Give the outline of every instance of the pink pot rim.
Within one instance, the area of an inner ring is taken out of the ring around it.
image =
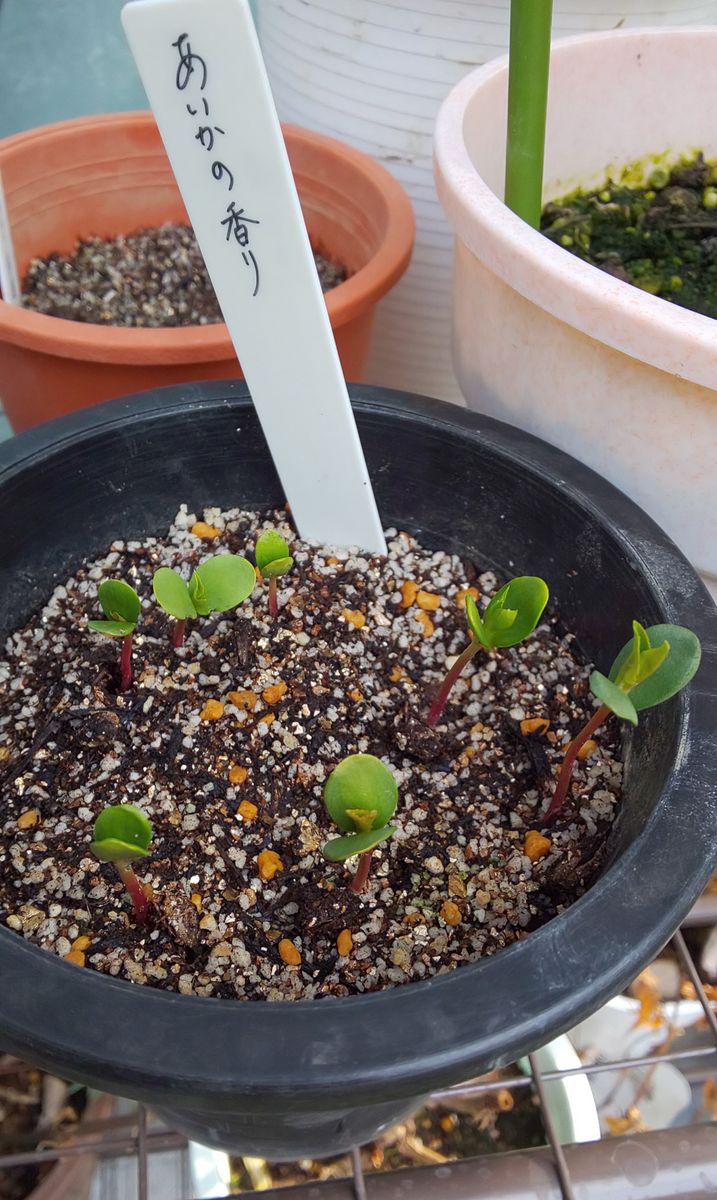
[[[0,342],[64,358],[138,366],[221,361],[237,357],[225,323],[149,329],[92,325],[37,313],[0,300]],[[415,219],[409,195],[387,169],[366,154],[339,140],[289,123],[281,125],[288,141],[310,143],[330,161],[332,157],[348,161],[381,196],[386,215],[386,229],[374,254],[357,272],[326,294],[326,306],[333,329],[338,329],[360,316],[385,295],[404,272],[411,258],[415,233]],[[20,132],[0,141],[0,161],[3,151],[32,140],[103,124],[141,125],[155,122],[151,111],[138,110],[73,118]]]
[[[711,318],[697,314],[613,278],[562,249],[518,218],[489,187],[470,160],[463,136],[466,111],[478,89],[507,72],[507,55],[474,70],[452,89],[439,111],[435,132],[434,165],[439,198],[455,234],[486,267],[528,300],[575,329],[630,356],[686,380],[717,390],[717,323]],[[553,61],[598,45],[640,43],[679,39],[685,43],[685,53],[696,39],[712,38],[717,50],[717,28],[711,26],[680,29],[631,29],[557,39],[553,43]]]

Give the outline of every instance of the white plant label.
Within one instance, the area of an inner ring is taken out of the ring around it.
[[[133,0],[122,9],[123,24],[165,146],[297,527],[303,538],[385,554],[385,542],[295,186],[247,0]]]
[[[0,173],[0,289],[3,301],[16,305],[20,303],[21,293],[16,263],[11,229],[7,209],[4,187]]]

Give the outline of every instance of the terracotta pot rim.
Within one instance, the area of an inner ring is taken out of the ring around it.
[[[489,186],[472,161],[464,136],[464,125],[471,102],[485,84],[507,75],[508,57],[503,56],[469,73],[449,94],[440,109],[436,125],[434,162],[437,191],[454,233],[477,258],[518,293],[566,323],[601,342],[653,366],[675,373],[672,363],[680,362],[680,377],[714,388],[715,320],[683,308],[612,277],[557,246],[516,216]],[[632,44],[642,49],[655,43],[680,40],[687,54],[691,43],[709,36],[717,45],[717,29],[710,25],[685,28],[639,28],[592,33],[555,40],[551,51],[553,65],[567,57],[599,51],[604,56],[614,47]]]
[[[123,328],[78,322],[36,313],[0,300],[0,341],[65,358],[112,363],[156,364],[166,359],[174,362],[221,361],[236,355],[224,321],[206,326],[194,325],[160,329]],[[399,279],[409,263],[414,241],[415,217],[407,193],[386,169],[362,152],[334,138],[289,124],[282,125],[288,144],[314,146],[327,160],[342,159],[348,162],[382,198],[386,214],[386,227],[379,246],[366,264],[325,296],[331,325],[336,330],[372,307]],[[30,141],[103,125],[121,124],[140,128],[155,121],[150,111],[135,111],[75,118],[12,135],[0,141],[0,165],[5,152]]]

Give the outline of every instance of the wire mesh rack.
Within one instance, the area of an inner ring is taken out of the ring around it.
[[[561,1070],[542,1070],[535,1055],[530,1055],[530,1074],[501,1079],[500,1088],[534,1090],[548,1142],[542,1148],[482,1156],[444,1164],[364,1174],[359,1147],[351,1153],[351,1177],[261,1191],[265,1200],[425,1200],[600,1200],[700,1200],[717,1196],[717,1122],[711,1121],[567,1146],[561,1144],[546,1094],[546,1085],[574,1076],[591,1077],[604,1072],[619,1072],[673,1063],[688,1071],[693,1064],[699,1068],[698,1079],[717,1079],[717,1004],[709,999],[682,931],[689,926],[717,923],[717,895],[704,895],[670,943],[703,1011],[701,1044],[684,1048],[670,1044],[664,1051],[637,1057],[618,1057]],[[198,1195],[192,1181],[185,1137],[161,1124],[141,1106],[84,1125],[72,1140],[42,1149],[0,1155],[0,1169],[49,1163],[91,1154],[97,1161],[104,1184],[93,1193],[101,1200],[194,1200]],[[495,1079],[482,1079],[434,1093],[431,1100],[448,1104],[456,1100],[474,1098],[497,1089]],[[150,1168],[155,1157],[165,1157],[172,1151],[174,1174],[155,1187]],[[253,1192],[232,1192],[233,1200],[257,1194]]]

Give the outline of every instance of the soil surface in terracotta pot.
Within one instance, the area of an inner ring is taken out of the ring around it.
[[[657,164],[648,174],[647,182],[638,186],[636,181],[645,178],[644,163],[625,168],[618,182],[609,177],[596,190],[575,192],[544,207],[540,228],[546,236],[579,257],[615,277],[683,307],[713,318],[717,313],[717,162],[706,162],[700,153],[670,168]]]
[[[468,590],[482,607],[500,583],[493,572],[453,555],[425,550],[407,533],[389,529],[387,560],[300,543],[282,511],[262,514],[210,509],[199,515],[182,510],[165,536],[117,544],[57,588],[38,618],[10,638],[0,673],[4,808],[0,834],[0,915],[6,926],[71,962],[146,985],[208,996],[247,999],[300,999],[365,992],[429,977],[504,948],[560,912],[583,892],[598,868],[621,786],[615,723],[607,724],[578,768],[571,801],[543,837],[540,816],[564,748],[592,710],[587,666],[553,613],[517,648],[477,656],[452,693],[441,722],[431,730],[424,719],[451,657],[468,644],[464,602]],[[189,571],[210,554],[251,554],[259,531],[276,527],[289,540],[295,567],[279,580],[279,615],[272,621],[263,584],[234,614],[190,620],[183,649],[171,646],[172,622],[152,599],[152,575],[159,565]],[[321,800],[325,779],[340,760],[356,751],[376,754],[392,766],[400,788],[396,835],[377,851],[369,887],[359,896],[347,890],[353,866],[326,862],[320,847],[334,832]],[[150,924],[138,927],[113,869],[94,860],[89,845],[97,812],[119,802],[140,806],[155,824],[151,856],[134,866],[154,905]],[[134,641],[134,687],[117,695],[117,642],[88,631],[87,618],[98,616],[97,587],[105,577],[125,579],[145,601]]]
[[[148,228],[110,239],[92,237],[80,240],[72,254],[53,253],[30,261],[23,283],[22,305],[41,314],[92,324],[151,328],[214,324],[224,320],[193,230],[190,226],[168,223],[156,228]],[[348,279],[347,270],[315,251],[314,257],[323,293]]]

